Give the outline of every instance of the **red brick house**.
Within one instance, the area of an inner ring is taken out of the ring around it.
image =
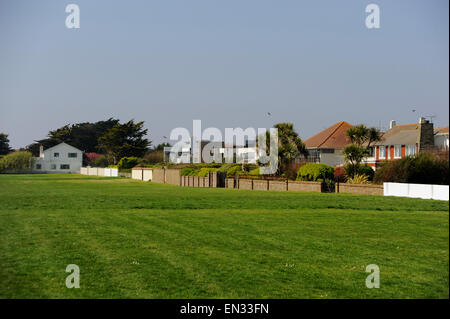
[[[435,131],[433,127],[433,124],[421,117],[418,124],[396,125],[395,121],[390,121],[390,129],[384,133],[380,142],[375,143],[372,149],[373,156],[364,161],[375,168],[383,161],[391,161],[400,159],[409,156],[415,155],[429,148],[435,147]],[[444,132],[445,132],[445,129],[440,129]]]

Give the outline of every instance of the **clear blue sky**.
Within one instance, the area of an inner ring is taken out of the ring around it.
[[[268,127],[277,122],[292,121],[301,137],[307,138],[337,121],[386,127],[392,118],[402,123],[415,123],[420,115],[436,115],[435,126],[448,125],[449,107],[449,5],[447,0],[406,0],[374,1],[381,7],[381,30],[365,28],[365,7],[373,1],[301,0],[178,0],[116,1],[96,0],[44,1],[2,0],[0,4],[0,132],[8,133],[13,147],[22,147],[46,136],[47,132],[68,123],[96,121],[113,117],[126,121],[132,118],[145,121],[151,139],[157,143],[174,128],[180,126],[192,129],[192,119],[201,119],[204,127]],[[81,11],[81,28],[76,30],[65,28],[65,6],[70,3],[78,4]]]

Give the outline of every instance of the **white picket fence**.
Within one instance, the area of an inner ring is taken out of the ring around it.
[[[80,172],[80,174],[85,175],[97,176],[110,177],[118,177],[118,169],[116,168],[106,168],[88,167],[81,167]]]
[[[447,185],[416,184],[400,183],[384,183],[384,196],[391,196],[406,197],[427,199],[444,200],[449,201],[449,186]]]

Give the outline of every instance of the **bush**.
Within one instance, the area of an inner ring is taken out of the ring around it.
[[[297,180],[306,181],[322,181],[329,180],[334,178],[334,168],[328,165],[324,164],[313,163],[309,163],[300,167],[297,173]]]
[[[363,174],[355,174],[354,176],[347,179],[347,183],[352,184],[367,184],[369,183],[368,176]]]
[[[260,174],[260,170],[261,169],[257,168],[252,170],[249,172],[249,175],[254,176],[259,176]]]
[[[195,168],[189,167],[185,168],[182,168],[180,172],[181,176],[197,176],[197,175],[199,172],[199,170]]]
[[[216,170],[219,172],[224,173],[225,173],[231,168],[235,166],[241,166],[240,164],[232,163],[226,163],[224,164]]]
[[[138,162],[139,162],[139,158],[135,157],[123,157],[118,163],[118,165],[117,165],[119,169],[130,169],[136,166],[137,166]]]
[[[369,181],[372,181],[374,177],[375,172],[372,168],[372,167],[366,164],[361,164],[358,166],[350,164],[346,164],[344,168],[345,172],[345,175],[350,178],[355,176],[356,175],[365,175],[367,176]]]
[[[246,175],[249,173],[247,172],[242,170],[242,165],[237,165],[232,167],[226,172],[227,176],[228,177],[232,177],[236,175]]]
[[[198,176],[202,177],[206,177],[208,176],[210,172],[214,172],[217,171],[217,168],[201,168],[197,175]]]
[[[147,152],[141,160],[139,164],[140,165],[150,164],[154,164],[163,162],[164,158],[164,154],[163,151],[156,151],[152,150],[152,151]]]
[[[347,177],[345,173],[345,170],[343,166],[336,166],[334,170],[334,177],[335,181],[340,182],[342,183],[346,181]]]
[[[449,184],[449,163],[448,158],[444,159],[439,158],[431,154],[425,153],[418,154],[420,155],[400,159],[395,161],[383,163],[377,170],[375,174],[374,181],[377,183],[389,182],[408,183],[430,184],[447,185]]]
[[[106,157],[107,156],[101,156],[97,158],[91,163],[91,166],[96,167],[107,167],[108,165],[108,161]]]
[[[31,169],[33,162],[33,158],[32,153],[25,151],[20,151],[18,152],[14,152],[7,155],[0,159],[0,172],[19,172]]]

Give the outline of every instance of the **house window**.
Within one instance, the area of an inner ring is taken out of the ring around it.
[[[36,169],[40,170],[41,168],[42,170],[42,165],[40,164],[36,164]]]
[[[60,165],[60,169],[63,169],[61,170],[66,169],[70,169],[70,165],[68,164],[62,164]]]
[[[77,158],[77,153],[68,153],[68,157],[71,158]]]
[[[51,168],[52,170],[56,170],[56,164],[51,164]]]
[[[368,157],[374,157],[375,155],[375,147],[370,147],[368,150]]]
[[[54,155],[55,158],[59,158],[59,153],[55,152]]]
[[[401,158],[401,145],[395,145],[394,148],[394,158]]]
[[[386,147],[384,146],[380,146],[379,149],[379,158],[381,159],[385,159],[386,157]]]
[[[416,145],[407,145],[406,148],[406,156],[414,156],[416,153]]]

